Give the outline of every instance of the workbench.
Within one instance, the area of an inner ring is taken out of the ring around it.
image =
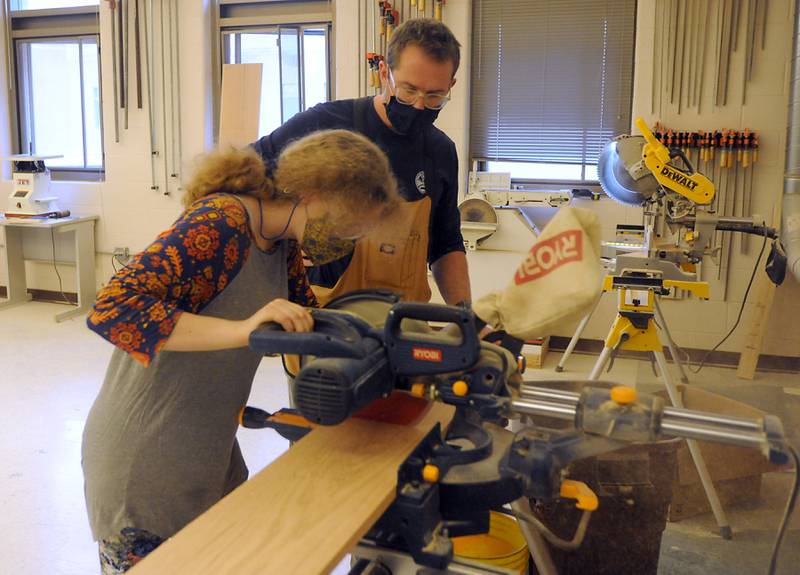
[[[7,301],[0,303],[0,309],[12,307],[30,301],[31,297],[27,290],[23,240],[24,229],[44,229],[50,233],[67,234],[72,233],[75,244],[77,291],[77,307],[55,315],[56,323],[74,317],[86,314],[96,295],[94,228],[98,215],[72,215],[64,218],[42,219],[0,217],[0,226],[5,229],[5,264],[8,280]]]

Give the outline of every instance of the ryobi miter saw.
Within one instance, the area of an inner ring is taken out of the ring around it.
[[[696,170],[681,149],[670,149],[657,139],[642,119],[638,118],[635,123],[643,135],[622,135],[615,138],[603,149],[598,162],[598,175],[601,186],[609,197],[624,204],[644,207],[644,244],[639,252],[618,255],[613,276],[624,275],[626,271],[659,273],[665,280],[690,281],[695,279],[695,266],[705,255],[717,259],[719,255],[719,247],[712,247],[714,231],[733,231],[761,236],[773,240],[766,271],[773,283],[780,284],[785,276],[786,258],[777,236],[776,230],[753,218],[718,216],[714,208],[715,188],[711,181]]]
[[[271,427],[295,441],[319,425],[335,425],[351,417],[379,418],[375,414],[404,418],[409,404],[435,400],[456,406],[456,416],[446,432],[435,427],[398,470],[395,500],[353,553],[357,556],[365,549],[377,556],[402,554],[410,561],[448,574],[477,572],[456,569],[451,537],[488,532],[490,510],[509,504],[518,516],[553,544],[579,545],[590,513],[598,506],[598,497],[584,484],[563,478],[566,467],[577,460],[613,451],[635,442],[651,441],[664,436],[693,438],[757,449],[774,463],[785,464],[792,449],[786,445],[780,421],[772,416],[748,419],[670,407],[657,396],[595,382],[587,383],[577,394],[523,381],[524,366],[510,348],[514,338],[498,338],[506,347],[478,338],[479,321],[468,307],[403,302],[389,291],[352,292],[330,302],[325,309],[311,310],[316,325],[311,333],[288,333],[275,323],[263,325],[250,335],[250,348],[264,354],[302,353],[302,367],[292,383],[296,409],[269,414],[251,407],[243,409],[241,423],[247,427]],[[559,498],[574,499],[586,517],[572,541],[561,540],[526,510],[516,507],[530,498],[543,501]],[[548,428],[541,419],[569,421],[567,429]],[[505,428],[511,419],[526,424],[515,434]],[[534,554],[544,552],[528,542]]]

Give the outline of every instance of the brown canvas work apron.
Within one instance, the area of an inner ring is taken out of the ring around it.
[[[417,201],[402,203],[388,224],[375,229],[367,236],[357,241],[350,263],[343,274],[332,288],[312,285],[313,290],[322,307],[335,298],[350,292],[363,289],[389,289],[400,295],[402,300],[428,302],[432,296],[428,281],[427,264],[431,202],[429,196]],[[292,375],[298,373],[300,366],[299,355],[285,355],[284,360],[285,369]]]
[[[427,263],[431,201],[429,196],[417,201],[402,203],[398,209],[398,214],[388,223],[374,230],[367,236],[357,241],[352,258],[346,270],[333,287],[311,286],[322,306],[333,299],[350,292],[363,289],[388,289],[397,293],[403,300],[428,302],[431,296],[427,271]]]

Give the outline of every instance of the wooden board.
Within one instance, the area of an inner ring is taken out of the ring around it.
[[[763,270],[759,270],[756,277],[757,289],[753,317],[740,358],[737,370],[737,377],[742,379],[753,380],[756,370],[768,324],[775,294],[776,287]],[[781,222],[782,201],[777,201],[773,207],[772,222]],[[759,265],[764,265],[764,261]],[[769,254],[768,250],[765,255]]]
[[[256,141],[260,134],[258,133],[261,101],[262,69],[262,64],[224,64],[223,71],[220,110],[220,119],[218,148],[223,151],[231,147],[242,148]]]
[[[775,293],[776,287],[762,270],[758,275],[758,289],[754,305],[753,317],[740,358],[737,370],[737,377],[742,379],[753,380],[756,370],[768,324]]]
[[[131,571],[134,575],[210,575],[270,573],[328,574],[390,505],[394,498],[398,467],[438,421],[445,429],[454,414],[454,407],[433,402],[416,422],[405,426],[355,418],[333,427],[318,427],[261,472],[241,486],[161,546]]]

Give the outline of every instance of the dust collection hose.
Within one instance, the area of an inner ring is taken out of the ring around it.
[[[614,390],[632,390],[628,388],[601,389],[587,386],[581,394],[532,386],[521,386],[519,396],[510,401],[510,410],[519,414],[548,417],[572,421],[577,429],[599,435],[633,441],[649,441],[663,435],[729,444],[741,447],[758,449],[775,464],[785,464],[792,458],[795,468],[795,479],[776,536],[767,573],[771,575],[775,573],[779,552],[785,536],[789,520],[795,507],[800,487],[800,457],[795,449],[785,441],[781,423],[776,417],[767,415],[762,418],[745,418],[663,406],[660,399],[643,394],[639,396],[626,394],[635,400],[624,404],[614,399]],[[618,409],[607,409],[610,401],[618,403]]]

